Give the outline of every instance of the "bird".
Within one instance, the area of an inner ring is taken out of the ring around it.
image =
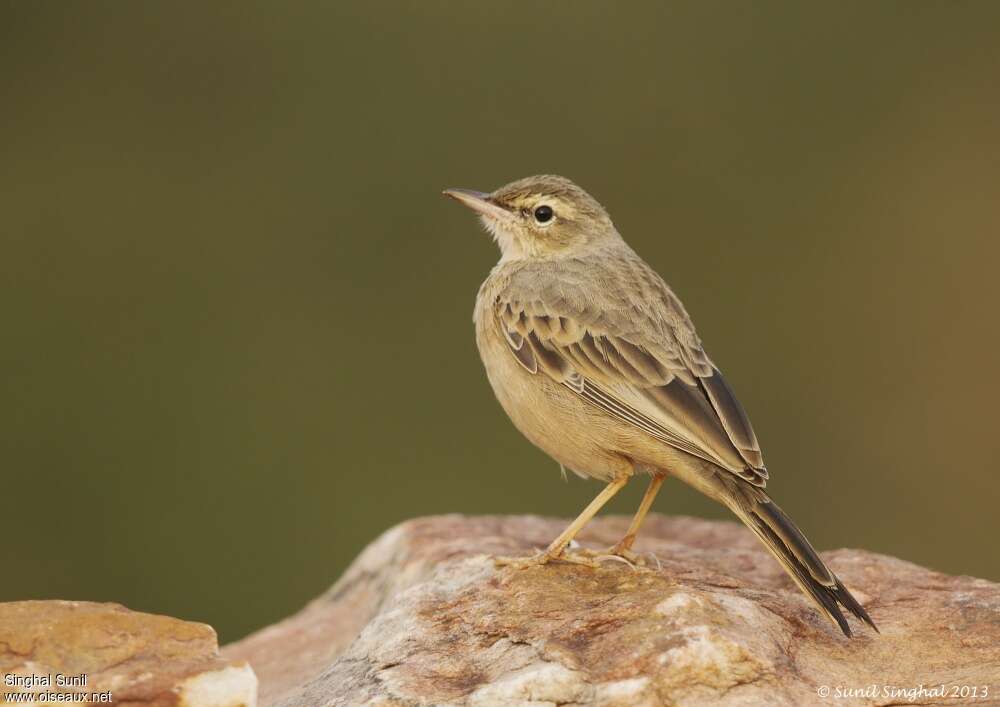
[[[474,211],[499,247],[501,257],[478,291],[473,315],[477,344],[492,391],[517,429],[532,443],[579,476],[604,482],[605,487],[547,548],[531,558],[500,560],[521,567],[542,565],[555,560],[594,565],[595,556],[569,550],[575,536],[633,476],[648,475],[649,484],[625,535],[605,556],[633,563],[638,559],[631,548],[657,493],[668,476],[674,476],[730,509],[766,547],[815,606],[850,638],[852,633],[841,607],[878,632],[868,613],[820,557],[807,538],[765,491],[769,476],[756,435],[741,403],[706,352],[684,305],[662,278],[623,240],[603,205],[565,176],[539,175],[516,180],[489,193],[455,188],[442,192]]]

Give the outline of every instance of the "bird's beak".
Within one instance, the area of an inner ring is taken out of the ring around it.
[[[490,194],[466,189],[453,188],[444,190],[443,194],[456,200],[481,215],[499,220],[510,220],[512,216],[511,212],[495,203],[490,198]]]

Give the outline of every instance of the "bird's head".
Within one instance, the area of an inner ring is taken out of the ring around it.
[[[538,175],[512,182],[489,193],[460,189],[448,189],[443,192],[478,213],[487,230],[493,235],[501,250],[503,260],[542,259],[552,257],[574,256],[590,250],[621,241],[607,212],[593,197],[568,179],[553,175]]]

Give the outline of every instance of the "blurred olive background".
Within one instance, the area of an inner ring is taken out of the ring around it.
[[[1000,199],[1000,3],[422,2],[228,3],[15,3],[0,5],[0,358],[3,558],[0,600],[52,597],[103,600],[212,623],[226,642],[288,614],[329,586],[369,540],[405,518],[448,512],[575,515],[599,489],[595,483],[560,479],[558,466],[519,437],[494,400],[476,354],[471,319],[473,297],[498,253],[469,213],[438,194],[446,186],[488,189],[534,172],[571,176],[607,205],[622,233],[683,297],[710,352],[744,400],[764,446],[775,496],[821,548],[861,546],[943,570],[1000,580],[997,322]],[[659,512],[728,518],[727,512],[673,481],[656,503]],[[640,482],[611,504],[611,512],[631,513],[642,491]]]

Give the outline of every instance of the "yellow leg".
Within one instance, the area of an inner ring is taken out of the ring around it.
[[[609,483],[562,533],[549,545],[547,549],[535,557],[523,559],[501,557],[496,559],[497,564],[521,567],[543,564],[555,559],[559,559],[581,564],[596,566],[596,562],[591,559],[564,553],[566,547],[580,531],[599,511],[609,500],[621,490],[629,480],[630,476],[622,476]]]
[[[662,485],[666,475],[657,475],[652,477],[638,508],[625,535],[609,552],[632,560],[630,549],[635,540],[641,525]]]
[[[607,502],[622,489],[630,478],[625,476],[616,479],[609,483],[580,514],[547,548],[546,554],[552,557],[557,557],[579,532],[597,513]]]

